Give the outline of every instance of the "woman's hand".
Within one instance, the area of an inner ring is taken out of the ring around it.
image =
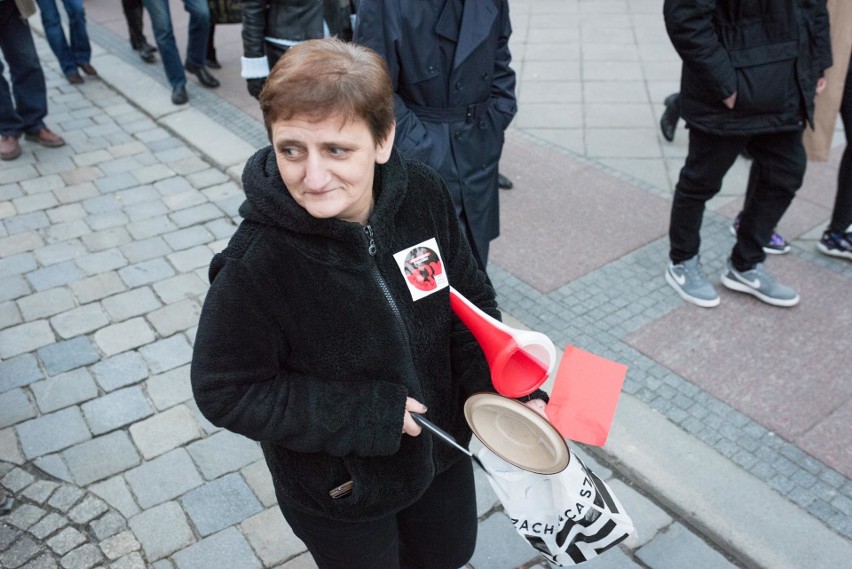
[[[532,409],[541,415],[547,418],[545,410],[546,404],[544,400],[540,399],[534,399],[524,403],[524,405]]]
[[[421,413],[425,413],[427,410],[426,406],[411,397],[407,397],[406,400],[402,432],[411,436],[418,436],[422,430],[412,417],[410,412]]]

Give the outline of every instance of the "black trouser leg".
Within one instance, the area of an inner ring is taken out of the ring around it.
[[[214,38],[215,24],[211,21],[210,27],[210,31],[208,35],[206,53],[206,59],[209,61],[215,61],[217,60],[215,47],[214,42]]]
[[[850,60],[850,71],[847,72],[840,112],[847,141],[847,145],[844,151],[839,168],[837,190],[829,230],[837,232],[846,232],[852,224],[852,153],[849,148],[852,141],[852,60]]]
[[[138,50],[142,48],[146,42],[143,32],[143,6],[141,0],[122,0],[122,6],[127,22],[131,45],[134,50]]]

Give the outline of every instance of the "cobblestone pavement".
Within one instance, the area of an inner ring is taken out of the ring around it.
[[[69,141],[64,149],[42,149],[25,141],[21,159],[0,165],[0,484],[15,496],[13,512],[0,518],[0,568],[310,568],[314,565],[277,510],[268,475],[256,444],[213,427],[198,414],[191,397],[188,369],[196,322],[207,286],[206,266],[236,228],[241,162],[267,139],[260,123],[237,106],[224,81],[221,94],[190,86],[191,105],[180,109],[170,105],[160,66],[144,66],[110,26],[117,7],[87,3],[97,66],[104,78],[76,87],[64,82],[43,39],[37,43],[48,78],[51,126]],[[663,342],[689,354],[695,347],[677,343],[683,336],[718,341],[692,323],[686,308],[661,280],[660,260],[666,255],[662,214],[684,146],[660,146],[652,111],[649,124],[595,128],[609,111],[594,105],[613,100],[602,84],[624,75],[620,93],[640,97],[626,47],[627,30],[642,54],[648,110],[674,85],[670,78],[647,82],[647,75],[672,73],[671,56],[650,39],[659,29],[659,1],[541,1],[545,14],[534,12],[532,2],[518,0],[512,5],[522,110],[508,139],[504,169],[516,182],[516,190],[504,194],[504,230],[489,271],[511,322],[547,333],[559,347],[569,342],[631,366],[613,432],[605,449],[576,449],[619,496],[639,529],[638,537],[586,565],[591,568],[645,569],[761,567],[766,569],[842,566],[852,552],[852,483],[829,452],[810,453],[702,385],[689,366],[658,350]],[[477,477],[480,533],[471,569],[509,569],[545,566],[515,533],[481,473]],[[614,258],[583,257],[605,234],[570,235],[573,264],[555,252],[544,255],[520,247],[534,222],[555,236],[567,232],[564,220],[547,221],[535,205],[561,211],[577,226],[602,204],[608,198],[616,222],[633,234],[598,248],[614,251]],[[802,230],[791,261],[799,272],[816,270],[842,299],[852,273],[852,266],[821,258],[805,245],[814,235]],[[730,242],[727,231],[737,195],[729,190],[705,219],[705,265],[717,266]],[[612,33],[586,50],[590,55],[551,84],[539,79],[563,63],[550,56],[555,43],[564,55],[582,38],[608,30]],[[776,310],[767,320],[759,308],[726,297],[725,304],[765,326],[788,326]],[[530,264],[541,256],[563,271],[588,263],[581,272],[545,282]],[[609,112],[613,121],[633,121],[645,112],[636,101],[620,101],[629,108]],[[570,93],[587,93],[573,102],[553,102],[546,93]],[[579,22],[575,30],[554,27],[566,14]],[[621,217],[612,199],[620,201],[641,219]],[[810,319],[806,329],[818,339],[820,322]],[[850,312],[839,306],[832,315],[842,323]],[[573,72],[585,76],[579,87],[567,80]],[[560,189],[573,178],[570,200]],[[816,354],[835,366],[831,351]],[[848,424],[835,435],[848,441]],[[523,188],[541,188],[535,200]],[[749,339],[729,332],[750,349]]]

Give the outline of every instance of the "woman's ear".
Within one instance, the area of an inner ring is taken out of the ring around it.
[[[376,163],[383,164],[389,160],[393,146],[395,135],[395,122],[394,122],[384,140],[378,144],[377,148]]]

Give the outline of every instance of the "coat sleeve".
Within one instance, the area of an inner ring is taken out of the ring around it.
[[[358,6],[358,21],[354,36],[354,42],[366,46],[380,54],[386,61],[394,92],[396,122],[395,145],[406,158],[430,164],[442,163],[432,155],[438,147],[421,121],[396,92],[398,91],[401,62],[397,48],[400,41],[400,8],[398,2],[388,2],[384,0],[361,0]],[[427,38],[406,38],[406,41],[428,41]]]
[[[812,10],[813,32],[813,40],[818,69],[822,78],[827,69],[832,67],[833,59],[829,18],[826,0],[814,0],[814,4]]]
[[[195,342],[191,370],[193,394],[202,414],[215,425],[259,441],[271,441],[298,452],[324,452],[335,456],[356,455],[363,456],[390,455],[398,450],[401,438],[406,392],[402,385],[380,380],[356,382],[291,372],[280,365],[289,351],[278,324],[264,304],[262,296],[242,262],[229,258],[217,274],[206,297]]]
[[[737,77],[728,53],[720,42],[713,25],[713,17],[716,6],[716,0],[664,0],[664,16],[667,32],[674,47],[687,67],[692,68],[697,76],[706,78],[708,87],[720,102],[737,91]]]
[[[242,19],[242,28],[243,56],[246,58],[254,58],[265,57],[264,42],[267,9],[266,8],[267,2],[263,0],[244,0],[243,4]]]
[[[511,66],[511,54],[509,48],[509,40],[512,32],[510,20],[508,3],[504,0],[500,26],[500,30],[493,74],[493,80],[491,92],[493,104],[492,108],[497,112],[498,116],[502,117],[503,131],[508,127],[517,111],[517,106],[515,94],[516,78],[515,73]]]

